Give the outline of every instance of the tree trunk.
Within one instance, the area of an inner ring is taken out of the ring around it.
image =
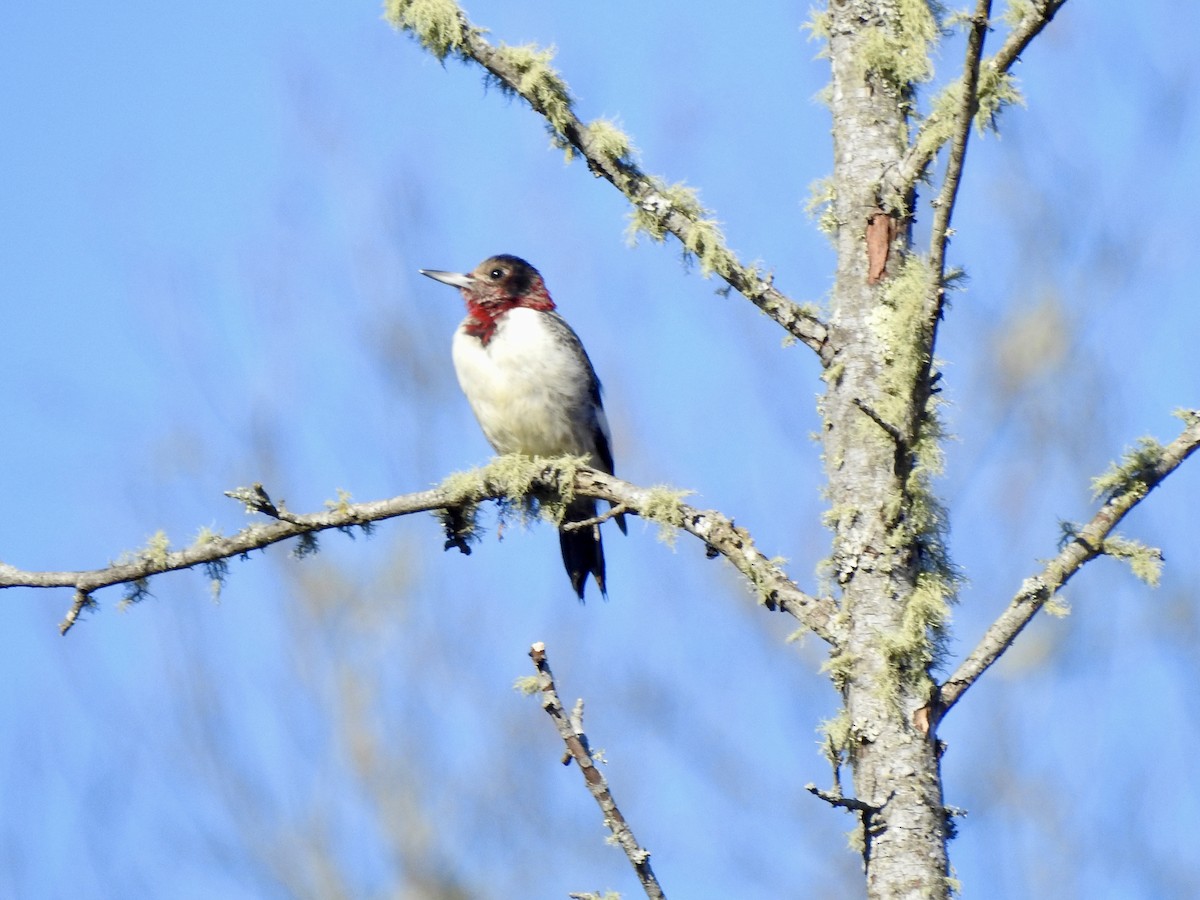
[[[836,761],[849,763],[862,824],[862,849],[870,898],[945,897],[949,894],[946,847],[947,832],[936,737],[926,733],[922,711],[930,697],[929,665],[933,661],[953,577],[939,552],[940,513],[926,492],[930,464],[917,450],[935,430],[925,408],[928,350],[917,312],[930,288],[924,264],[912,252],[908,213],[912,199],[879,197],[881,178],[901,161],[907,148],[906,119],[915,75],[902,67],[914,51],[926,59],[924,29],[935,22],[922,0],[831,0],[827,19],[832,75],[830,102],[833,116],[837,273],[830,314],[837,354],[826,378],[823,444],[834,538],[830,571],[841,592],[844,634],[830,662],[846,702],[840,718],[829,726],[830,749]],[[928,515],[912,511],[913,503],[928,505]]]

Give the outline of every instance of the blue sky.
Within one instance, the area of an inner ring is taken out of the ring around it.
[[[8,7],[0,15],[0,168],[6,173],[0,216],[2,483],[9,511],[0,525],[0,560],[31,570],[99,567],[162,529],[180,546],[204,526],[236,531],[247,517],[222,491],[259,480],[294,509],[317,509],[340,488],[363,500],[416,490],[488,458],[488,449],[455,385],[448,355],[458,298],[415,274],[418,267],[465,269],[493,252],[516,252],[537,264],[605,381],[619,475],[697,490],[697,502],[732,514],[809,589],[829,541],[821,526],[816,363],[748,305],[681,266],[674,245],[626,245],[623,201],[578,164],[565,165],[535,117],[458,64],[440,65],[384,23],[377,4]],[[154,580],[151,600],[119,613],[117,592],[65,640],[56,634],[68,593],[7,591],[0,711],[0,894],[24,897],[372,896],[451,881],[478,896],[563,896],[569,890],[636,887],[536,704],[510,690],[533,640],[544,640],[565,696],[585,695],[591,740],[608,751],[610,782],[669,893],[685,896],[843,895],[858,876],[843,835],[851,823],[803,792],[830,776],[816,749],[816,725],[837,710],[816,640],[786,643],[791,623],[751,607],[732,573],[683,538],[672,551],[641,525],[608,537],[610,602],[573,603],[550,528],[494,530],[469,558],[445,553],[431,517],[383,524],[370,539],[326,536],[320,556],[297,562],[280,547],[235,564],[219,604],[198,572]],[[952,512],[952,552],[971,580],[956,611],[954,653],[963,655],[1016,588],[1054,549],[1060,521],[1089,515],[1088,480],[1139,435],[1174,436],[1173,407],[1199,405],[1191,229],[1197,181],[1196,66],[1177,9],[1070,3],[1018,68],[1029,106],[1005,113],[1002,135],[972,142],[950,259],[971,275],[944,324],[950,446],[942,488]],[[1164,584],[1151,593],[1113,561],[1098,561],[1069,587],[1070,618],[1040,622],[945,722],[947,802],[971,810],[951,851],[968,896],[1193,896],[1200,888],[1195,862],[1198,621],[1194,465],[1178,473],[1128,520],[1126,532],[1165,549]],[[771,4],[738,21],[616,3],[605,16],[569,5],[480,1],[467,9],[501,41],[552,44],[584,117],[615,116],[633,136],[648,170],[698,187],[742,258],[765,260],[792,297],[820,302],[831,285],[831,251],[803,211],[809,183],[829,172],[828,112],[814,99],[828,77],[791,4]],[[952,72],[959,51],[953,43],[937,65]]]

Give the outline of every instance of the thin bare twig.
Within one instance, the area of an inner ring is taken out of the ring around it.
[[[1086,526],[1076,531],[1062,550],[1035,575],[1025,580],[1009,605],[993,623],[970,654],[939,688],[931,704],[934,725],[1005,651],[1034,616],[1087,562],[1104,553],[1105,540],[1124,517],[1189,456],[1200,447],[1200,413],[1192,413],[1183,432],[1162,450],[1157,461],[1143,469],[1127,487],[1109,498]]]
[[[949,234],[949,228],[960,183],[969,138],[974,118],[979,107],[978,91],[980,67],[984,42],[989,23],[991,0],[979,0],[970,21],[966,57],[963,68],[963,92],[950,142],[950,152],[942,187],[934,206],[930,252],[931,269],[934,280],[931,308],[927,310],[926,321],[934,323],[940,318],[944,297],[945,256]]]
[[[567,754],[563,762],[575,761],[589,790],[603,813],[605,825],[609,828],[615,841],[625,852],[639,879],[646,894],[652,900],[663,900],[665,895],[656,878],[650,865],[650,852],[639,845],[610,791],[605,778],[593,758],[586,735],[582,728],[582,704],[578,703],[573,714],[568,715],[559,698],[548,662],[544,642],[533,643],[529,654],[537,671],[537,685],[543,709],[549,714],[566,747]]]
[[[899,428],[883,419],[877,411],[856,396],[853,400],[854,405],[868,417],[898,445],[904,445],[904,436]]]
[[[620,503],[601,513],[587,519],[569,522],[564,522],[559,526],[560,530],[570,532],[592,527],[629,511],[627,505]]]
[[[811,783],[806,786],[806,790],[835,808],[840,808],[858,815],[862,829],[862,837],[864,844],[864,857],[870,857],[871,845],[875,837],[879,833],[876,818],[883,810],[883,806],[875,806],[855,798],[842,796],[840,785],[833,791],[826,791]],[[889,802],[894,794],[893,794],[888,797]]]
[[[814,783],[810,783],[804,788],[810,793],[834,807],[856,812],[865,818],[875,815],[881,810],[877,807],[855,798],[845,797],[841,792],[840,787],[834,791],[827,791],[818,787]]]

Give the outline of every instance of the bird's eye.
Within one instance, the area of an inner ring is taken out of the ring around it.
[[[491,278],[494,280],[501,278],[504,274],[504,270],[501,268],[495,268],[490,271],[489,276]]]

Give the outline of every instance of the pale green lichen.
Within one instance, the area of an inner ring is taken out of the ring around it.
[[[951,603],[957,591],[957,579],[942,572],[934,570],[918,573],[915,587],[905,600],[900,627],[884,637],[883,648],[891,667],[904,683],[913,684],[926,679],[929,668],[942,661]]]
[[[840,766],[846,753],[850,747],[852,739],[852,728],[850,722],[849,712],[843,707],[833,718],[823,721],[818,727],[818,733],[821,739],[822,752],[826,759],[835,769]]]
[[[668,205],[674,210],[693,220],[700,220],[711,214],[700,201],[698,192],[693,188],[689,187],[683,183],[677,183],[669,186],[663,185],[659,186],[658,192],[666,199]]]
[[[337,530],[354,540],[359,530],[369,536],[374,533],[375,523],[359,519],[353,506],[351,493],[341,488],[336,488],[336,500],[326,500],[324,504],[329,511],[347,520],[358,520],[353,524],[345,524],[337,526]]]
[[[451,473],[438,487],[447,493],[450,509],[436,513],[445,525],[450,522],[456,534],[468,540],[476,528],[479,504],[486,498],[497,495],[501,521],[515,519],[524,525],[540,517],[557,524],[561,522],[567,508],[574,497],[574,482],[578,469],[590,463],[586,457],[568,456],[549,458],[527,456],[519,454],[506,454],[497,457],[483,467],[465,472]],[[553,484],[545,485],[546,475],[554,475]]]
[[[1026,19],[1036,13],[1036,5],[1030,0],[1008,0],[1002,17],[1005,24],[1012,28],[1016,28]]]
[[[860,513],[859,507],[849,504],[842,504],[828,507],[822,514],[822,524],[829,530],[837,533],[852,525],[857,519]]]
[[[909,466],[904,483],[881,512],[889,523],[888,543],[900,559],[910,559],[917,569],[913,589],[904,599],[899,625],[882,639],[884,650],[897,679],[884,682],[892,692],[901,683],[913,684],[928,679],[928,670],[943,658],[951,606],[962,578],[950,560],[945,541],[948,528],[947,512],[933,491],[932,482],[942,471],[943,459],[941,445],[944,436],[937,413],[938,399],[934,394],[929,400],[916,438],[908,447]],[[882,292],[872,322],[882,350],[884,391],[874,400],[878,406],[862,416],[861,425],[865,439],[895,441],[909,413],[912,389],[927,367],[920,334],[933,276],[926,260],[912,255],[905,258]],[[824,515],[824,524],[839,534],[849,528],[862,512],[854,507],[834,505]],[[837,658],[830,666],[831,675],[844,683],[850,676],[851,660]]]
[[[831,653],[827,660],[821,665],[821,671],[828,674],[836,690],[842,691],[851,679],[854,668],[854,657],[844,649],[840,649]]]
[[[728,276],[732,270],[730,257],[725,247],[725,240],[717,221],[711,218],[697,219],[683,233],[684,252],[694,258],[699,264],[702,276],[706,278],[715,273],[722,276]]]
[[[479,520],[480,501],[485,497],[484,484],[479,469],[463,472],[454,472],[447,476],[438,487],[448,495],[448,506],[434,511],[434,515],[439,521],[448,537],[447,547],[454,546],[450,541],[456,541],[461,548],[478,539],[480,531]]]
[[[340,515],[344,516],[349,515],[351,506],[352,496],[349,492],[341,488],[336,488],[336,500],[326,500],[324,504],[327,509]]]
[[[1025,104],[1015,76],[1009,72],[1000,70],[991,62],[981,65],[976,86],[977,105],[973,120],[979,134],[997,130],[997,119],[1000,112],[1008,106]],[[963,100],[964,82],[961,78],[944,87],[931,102],[929,114],[924,118],[917,142],[917,152],[929,159],[954,136]]]
[[[932,489],[932,480],[941,470],[941,456],[935,416],[929,415],[928,434],[921,439],[913,455],[914,463],[904,488],[906,503],[903,512],[889,533],[889,541],[895,548],[910,547],[915,551],[918,571],[913,589],[905,599],[900,626],[884,638],[885,651],[897,675],[909,683],[915,683],[927,677],[928,668],[941,664],[944,657],[952,606],[963,578],[951,560],[945,543],[948,530],[948,519],[945,509]]]
[[[639,512],[642,517],[656,523],[659,527],[658,539],[669,546],[674,548],[678,533],[684,522],[683,500],[693,492],[686,490],[676,490],[663,486],[654,486],[647,491],[646,498],[640,507]]]
[[[193,547],[201,547],[220,540],[223,536],[220,531],[208,526],[202,526],[198,531],[195,539],[193,543]]]
[[[566,83],[550,64],[554,56],[554,49],[530,44],[515,46],[501,43],[489,59],[479,61],[490,70],[489,81],[505,93],[521,95],[532,107],[546,118],[554,143],[565,150],[569,159],[574,153],[566,135],[576,123],[572,108],[572,101]],[[481,33],[472,28],[460,7],[452,0],[386,0],[385,17],[394,27],[411,33],[440,60],[453,53],[466,58],[471,52],[467,44],[472,35]]]
[[[443,59],[452,52],[460,51],[466,39],[466,21],[461,9],[453,0],[388,0],[385,4],[385,18],[397,29],[407,31],[415,36],[421,44],[439,59]]]
[[[897,424],[905,414],[913,386],[928,360],[921,334],[926,326],[924,317],[934,279],[928,260],[916,254],[908,254],[902,258],[880,295],[880,301],[872,315],[872,325],[881,345],[883,361],[886,365],[884,395],[876,400],[874,411],[886,422]]]
[[[831,365],[822,372],[819,377],[828,385],[835,385],[839,383],[845,373],[845,362],[840,360]]]
[[[979,133],[997,130],[997,117],[1004,108],[1014,105],[1024,105],[1024,100],[1014,76],[1007,72],[1001,72],[992,65],[986,65],[980,71],[976,91],[977,107],[973,121]],[[918,152],[930,157],[952,137],[957,126],[958,112],[961,107],[964,87],[963,81],[958,80],[942,89],[931,103],[930,113],[926,118],[917,143]]]
[[[160,530],[150,537],[145,548],[141,553],[142,557],[157,568],[163,568],[167,565],[170,543],[165,531]]]
[[[919,132],[916,146],[919,154],[930,159],[954,134],[957,119],[956,112],[960,106],[963,86],[960,80],[945,87],[935,96],[930,105],[930,112],[925,118]]]
[[[497,50],[501,67],[515,69],[515,85],[504,81],[494,82],[504,91],[516,91],[545,117],[558,145],[569,148],[564,135],[575,122],[570,94],[564,80],[550,64],[554,57],[554,48],[541,48],[534,44],[515,46],[501,44]]]
[[[807,39],[811,41],[818,41],[827,42],[831,34],[832,20],[832,14],[828,9],[814,8],[810,9],[810,17],[801,27],[807,34]],[[828,52],[823,51],[823,55]]]
[[[806,32],[808,41],[817,41],[821,43],[821,47],[814,58],[823,59],[830,57],[829,41],[832,24],[832,13],[827,9],[811,8],[809,20],[802,25],[802,30]],[[831,84],[827,82],[814,96],[814,101],[826,107],[831,107],[833,93]]]
[[[111,563],[116,566],[128,566],[148,563],[156,569],[164,569],[167,564],[170,551],[170,542],[164,530],[159,530],[149,537],[145,545],[137,550],[123,552]]]
[[[902,93],[908,93],[914,84],[927,81],[932,77],[931,47],[941,36],[942,30],[936,12],[941,7],[926,0],[899,0],[892,28],[876,26],[866,28],[859,46],[859,63],[865,75],[874,75],[891,84]]]
[[[1147,545],[1139,541],[1115,535],[1111,535],[1103,541],[1101,549],[1107,555],[1124,561],[1129,565],[1133,575],[1150,587],[1157,587],[1160,581],[1163,565],[1163,556],[1161,550]]]
[[[1056,618],[1065,618],[1071,614],[1071,608],[1069,602],[1062,594],[1056,592],[1046,599],[1042,606],[1042,610],[1047,614]]]
[[[836,183],[832,177],[824,177],[811,183],[809,187],[809,198],[805,205],[805,212],[811,218],[815,219],[819,230],[827,236],[831,238],[835,236],[840,226],[840,222],[835,212],[836,190]]]
[[[1200,410],[1185,408],[1180,408],[1173,411],[1172,415],[1184,422],[1187,427],[1193,427],[1200,424]]]
[[[511,504],[501,501],[501,516],[514,508],[523,524],[540,517],[556,525],[560,523],[574,497],[574,481],[579,468],[589,465],[588,457],[568,456],[551,458],[531,457],[511,454],[495,458],[484,470],[487,481],[500,490]],[[544,481],[548,474],[555,476],[547,491],[534,483]]]
[[[980,73],[977,89],[977,98],[978,106],[974,122],[980,133],[997,130],[997,117],[1001,110],[1009,106],[1023,106],[1025,102],[1014,76],[1007,72],[1002,72],[991,66],[986,66]]]
[[[904,484],[884,513],[890,523],[887,542],[895,551],[912,551],[917,572],[911,593],[905,598],[899,626],[884,639],[887,656],[897,676],[908,684],[927,678],[927,671],[943,657],[951,608],[962,577],[951,561],[945,543],[948,530],[948,514],[931,486],[943,467],[942,443],[945,437],[938,414],[939,397],[930,395],[915,437],[908,447],[909,467]],[[926,326],[924,316],[935,280],[927,260],[912,253],[903,259],[882,293],[871,322],[881,345],[884,368],[881,393],[875,400],[874,414],[883,422],[901,430],[908,417],[913,387],[930,365],[920,334]],[[863,429],[874,429],[876,440],[896,440],[893,435],[884,433],[872,416],[863,415]]]
[[[1137,445],[1126,453],[1120,461],[1112,463],[1106,472],[1091,481],[1093,499],[1102,499],[1107,502],[1124,495],[1131,495],[1138,500],[1147,493],[1149,484],[1157,481],[1157,470],[1162,460],[1164,447],[1152,437],[1139,438]]]
[[[483,469],[478,468],[466,471],[454,472],[446,476],[438,486],[439,490],[444,491],[448,496],[449,503],[460,504],[481,499],[485,496],[485,483],[482,475]]]
[[[216,559],[202,563],[209,582],[209,590],[214,601],[218,601],[228,573],[228,559]],[[191,549],[199,549],[220,541],[223,537],[220,532],[207,526],[200,528]]]
[[[759,605],[773,607],[778,593],[779,578],[787,559],[777,555],[767,560],[768,565],[754,564],[738,565],[739,570],[743,571],[750,584]],[[748,531],[734,527],[741,542],[741,548],[745,553],[754,550],[754,543]]]
[[[963,25],[969,25],[973,20],[973,13],[963,10],[954,10],[942,15],[940,19],[942,27],[948,31]]]
[[[685,219],[687,223],[674,227],[683,245],[685,260],[696,259],[705,278],[714,273],[727,277],[732,272],[733,264],[718,222],[702,204],[696,191],[682,183],[668,185],[658,179],[652,179],[651,191],[635,204],[630,213],[626,236],[630,244],[635,244],[640,233],[644,233],[657,242],[662,242],[672,231],[671,216],[676,215]]]
[[[591,154],[614,162],[627,164],[633,161],[636,151],[629,137],[610,119],[598,118],[588,123],[585,129],[587,147]]]
[[[540,692],[541,686],[539,677],[530,675],[518,677],[514,682],[513,689],[526,696],[530,696]]]
[[[632,246],[636,244],[639,234],[644,233],[657,242],[662,242],[670,232],[666,221],[671,211],[665,198],[659,190],[650,201],[635,206],[628,215],[628,224],[626,230],[626,242]]]
[[[217,559],[203,563],[205,573],[209,580],[209,591],[213,602],[219,602],[224,585],[227,579],[229,566],[227,559]]]

